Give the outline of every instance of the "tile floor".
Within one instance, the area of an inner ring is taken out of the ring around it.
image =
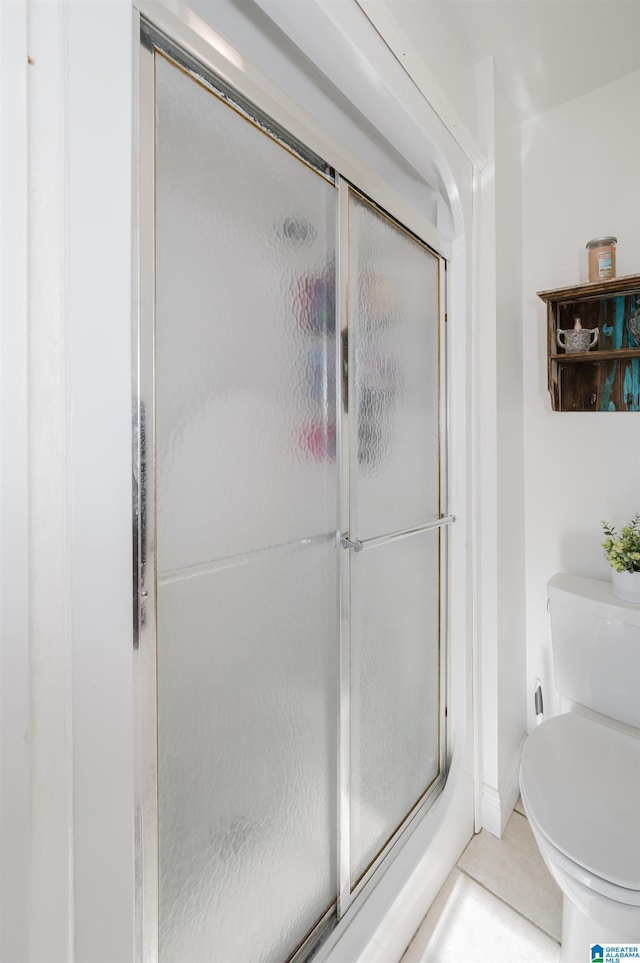
[[[500,841],[485,830],[473,838],[446,882],[402,958],[401,963],[536,963],[558,963],[561,926],[561,892],[549,874],[541,858],[519,801]]]

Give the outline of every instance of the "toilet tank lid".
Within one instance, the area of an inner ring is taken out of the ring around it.
[[[601,618],[624,623],[640,628],[640,605],[622,600],[613,595],[611,581],[590,578],[564,573],[557,573],[548,581],[548,597],[551,602],[557,601]]]

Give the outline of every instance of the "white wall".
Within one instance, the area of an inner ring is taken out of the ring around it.
[[[640,179],[637,172],[640,153],[640,72],[636,72],[531,120],[523,126],[523,295],[522,316],[524,363],[526,528],[525,545],[527,612],[527,708],[530,727],[533,723],[533,685],[536,675],[542,679],[546,714],[558,712],[553,683],[548,617],[546,611],[546,582],[557,570],[608,579],[610,570],[602,556],[600,519],[623,524],[640,506],[640,420],[636,413],[552,413],[546,385],[546,310],[535,291],[587,281],[586,241],[609,233],[618,237],[617,273],[621,276],[640,272]]]
[[[131,342],[132,12],[129,0],[98,0],[88,3],[18,1],[0,5],[0,104],[1,136],[0,169],[2,314],[0,318],[2,447],[1,551],[2,656],[2,869],[0,958],[8,963],[80,960],[96,963],[124,963],[133,957],[133,718],[131,564]]]
[[[479,174],[477,266],[476,385],[477,412],[476,438],[478,494],[477,499],[476,597],[479,658],[481,783],[479,823],[497,836],[501,836],[517,798],[520,749],[525,732],[525,684],[523,518],[521,327],[519,322],[521,291],[521,251],[512,239],[521,237],[520,183],[520,126],[506,93],[495,73],[491,57],[478,64],[478,99],[483,148],[488,162]]]
[[[497,450],[498,616],[500,716],[498,750],[500,779],[507,818],[510,813],[511,800],[515,805],[520,751],[526,728],[525,697],[526,660],[524,622],[525,589],[523,552],[513,549],[524,544],[524,421],[522,379],[522,333],[521,328],[522,252],[520,244],[514,242],[522,233],[521,182],[521,127],[504,86],[498,79],[496,83],[495,167],[496,175],[496,289],[497,428],[498,442]]]
[[[27,148],[27,17],[24,3],[0,4],[0,436],[2,440],[0,463],[0,960],[26,960],[28,949],[28,907],[30,836],[29,681],[28,462],[28,399]]]
[[[29,950],[31,959],[66,958],[73,943],[73,875],[71,871],[73,790],[71,705],[72,693],[72,645],[69,618],[71,588],[69,551],[71,502],[68,462],[70,443],[66,391],[67,295],[64,235],[66,218],[65,109],[64,59],[65,29],[61,5],[53,3],[40,6],[29,18],[29,51],[32,61],[29,78],[29,337],[29,464],[31,480],[29,488],[29,574],[31,714],[30,737],[32,783],[31,812],[31,876]],[[41,163],[46,155],[56,159],[50,164]]]
[[[73,866],[74,960],[93,963],[125,963],[132,957],[134,916],[133,813],[134,720],[133,716],[131,458],[132,171],[133,56],[132,13],[129,0],[95,0],[91,3],[65,3],[66,45],[68,178],[66,187],[68,308],[67,348],[68,464],[71,503],[69,551],[71,595],[68,615],[72,641],[73,808]]]

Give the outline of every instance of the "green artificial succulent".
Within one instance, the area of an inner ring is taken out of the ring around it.
[[[622,528],[620,534],[604,520],[601,523],[606,537],[602,544],[605,557],[610,565],[619,572],[640,572],[640,512],[635,514],[627,525]]]

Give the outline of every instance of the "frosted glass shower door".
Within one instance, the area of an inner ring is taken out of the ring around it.
[[[349,192],[349,318],[350,538],[360,550],[349,552],[351,599],[351,715],[350,883],[352,890],[440,773],[440,442],[439,259],[409,233],[354,191]]]
[[[155,390],[157,532],[158,827],[159,835],[159,963],[281,961],[289,957],[336,899],[337,593],[335,428],[335,334],[334,281],[336,189],[334,183],[169,60],[156,53],[156,289]]]

